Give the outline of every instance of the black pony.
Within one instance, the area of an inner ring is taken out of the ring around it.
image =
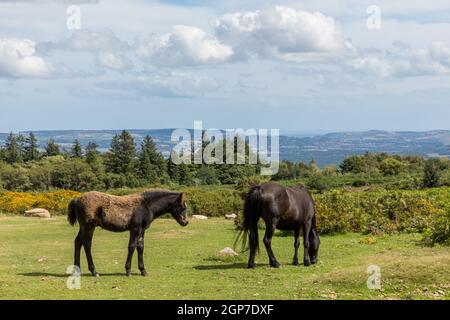
[[[273,182],[268,182],[251,188],[245,199],[243,228],[245,240],[248,233],[250,252],[248,263],[248,268],[253,268],[255,265],[255,254],[259,250],[258,231],[258,223],[261,217],[266,225],[265,235],[263,240],[269,257],[270,266],[277,268],[280,264],[277,261],[271,247],[271,242],[275,229],[284,230],[293,230],[295,239],[294,245],[295,251],[293,261],[293,265],[298,265],[298,248],[300,244],[299,237],[300,229],[303,228],[304,253],[303,266],[308,266],[317,262],[317,257],[320,241],[316,226],[316,220],[314,204],[311,195],[305,187],[301,186],[293,188],[287,188]]]

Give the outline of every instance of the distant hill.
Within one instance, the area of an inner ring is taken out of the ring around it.
[[[286,160],[307,162],[313,159],[321,166],[328,164],[338,164],[346,157],[353,154],[361,154],[365,152],[386,152],[392,154],[415,154],[425,156],[445,156],[450,157],[450,131],[444,130],[421,132],[391,132],[374,130],[362,132],[344,132],[310,135],[309,136],[285,132],[280,137],[280,158]],[[44,147],[46,141],[53,139],[65,148],[69,148],[74,139],[78,139],[84,147],[90,140],[99,145],[99,151],[105,151],[109,148],[112,137],[121,130],[69,130],[65,131],[35,131],[40,147]],[[174,129],[155,129],[153,130],[129,130],[138,145],[146,135],[152,136],[161,152],[168,157],[172,145],[170,138]],[[0,132],[0,144],[3,144],[8,134]]]

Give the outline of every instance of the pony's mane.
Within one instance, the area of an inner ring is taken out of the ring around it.
[[[170,196],[172,195],[174,196],[180,194],[172,191],[160,189],[151,189],[153,190],[148,190],[143,192],[142,194],[143,198],[147,201],[154,201],[166,196]]]

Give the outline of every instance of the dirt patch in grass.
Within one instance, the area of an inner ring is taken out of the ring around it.
[[[149,238],[163,239],[176,238],[182,238],[187,236],[191,236],[195,234],[196,234],[196,232],[189,230],[166,230],[168,231],[163,231],[151,233],[149,234]]]

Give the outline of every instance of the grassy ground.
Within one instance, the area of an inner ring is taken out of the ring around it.
[[[117,234],[97,229],[94,236],[93,255],[100,277],[96,278],[86,275],[81,277],[81,290],[69,290],[66,286],[66,267],[72,263],[74,237],[78,229],[69,226],[62,216],[48,221],[31,218],[0,216],[0,299],[328,299],[450,299],[450,248],[443,247],[429,248],[420,245],[420,235],[399,235],[383,237],[370,237],[354,234],[323,236],[318,265],[307,267],[290,265],[293,253],[293,238],[279,235],[274,238],[273,247],[281,266],[280,270],[267,267],[267,257],[264,248],[257,259],[258,265],[254,270],[245,269],[247,253],[234,259],[223,260],[217,257],[217,252],[226,246],[232,246],[234,234],[232,222],[221,219],[212,219],[205,221],[193,221],[185,228],[178,226],[175,221],[167,219],[156,220],[146,236],[145,262],[149,276],[145,278],[138,275],[136,256],[133,262],[134,275],[130,278],[124,277],[124,262],[127,251],[128,233]],[[368,290],[366,283],[368,275],[366,271],[369,265],[377,265],[381,268],[382,286],[381,290]],[[84,253],[82,257],[82,269],[87,272]]]

